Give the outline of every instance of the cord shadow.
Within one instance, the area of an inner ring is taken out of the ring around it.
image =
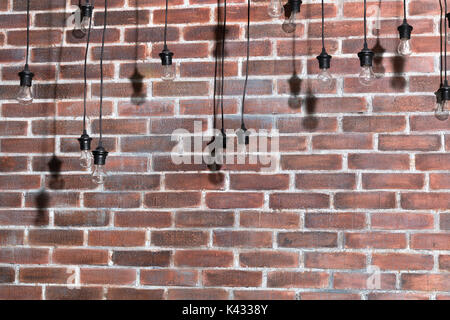
[[[135,35],[135,58],[134,71],[132,75],[129,79],[130,80],[133,91],[131,98],[131,103],[137,106],[146,103],[146,93],[144,89],[144,75],[140,72],[138,67],[139,49],[139,34],[140,30],[139,13],[139,0],[135,0],[135,24],[136,28]]]
[[[217,23],[214,30],[215,42],[214,56],[215,60],[214,85],[213,108],[213,128],[214,132],[211,141],[206,144],[212,148],[209,157],[214,159],[216,156],[216,147],[222,137],[216,136],[216,132],[218,128],[217,123],[217,96],[220,97],[224,94],[221,90],[222,86],[222,81],[220,75],[222,71],[221,66],[221,61],[223,56],[226,56],[225,45],[226,44],[222,44],[223,38],[226,37],[227,31],[221,22],[220,9],[220,0],[217,0],[217,13],[218,11]],[[220,170],[222,166],[218,163],[214,161],[212,164],[207,164],[208,170],[215,172]]]

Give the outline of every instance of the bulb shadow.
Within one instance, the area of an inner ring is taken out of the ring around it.
[[[137,106],[145,103],[147,98],[146,93],[144,89],[144,75],[140,72],[138,67],[139,51],[139,47],[140,43],[139,38],[140,28],[139,5],[139,0],[135,0],[135,45],[134,62],[135,60],[134,67],[134,71],[132,75],[129,79],[131,83],[133,94],[132,92],[131,99],[131,103]]]
[[[47,210],[49,206],[50,200],[50,195],[44,188],[39,191],[35,198],[35,206],[37,210],[37,215],[34,221],[35,226],[36,225],[40,225],[44,224],[47,219]]]
[[[306,94],[305,102],[305,106],[306,116],[302,119],[302,124],[305,128],[306,129],[310,131],[314,131],[318,126],[318,119],[315,115],[315,112],[317,103],[317,99],[312,92],[312,91],[309,87]]]

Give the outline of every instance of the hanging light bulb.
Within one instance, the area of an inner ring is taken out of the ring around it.
[[[413,29],[413,27],[407,23],[406,19],[404,19],[402,24],[398,28],[400,38],[400,42],[398,46],[398,53],[403,56],[407,56],[411,55],[412,52],[410,40],[411,38],[411,33]]]
[[[373,70],[373,61],[374,53],[370,50],[368,49],[367,44],[366,42],[362,51],[358,53],[358,56],[360,60],[361,70],[359,77],[359,82],[363,85],[368,86],[372,84],[376,78],[375,74]]]
[[[330,56],[324,51],[322,51],[321,56],[320,54],[317,58],[319,61],[320,72],[318,76],[319,83],[322,88],[324,89],[328,89],[332,87],[333,82],[333,78],[329,71],[330,65],[331,56]]]
[[[281,17],[284,12],[284,8],[281,2],[281,0],[271,0],[271,1],[268,7],[268,12],[269,16],[273,18],[277,18]]]
[[[100,144],[92,153],[94,158],[94,165],[92,173],[92,181],[100,185],[104,184],[105,181],[107,177],[107,173],[105,168],[106,160],[108,153]]]
[[[92,164],[91,142],[92,140],[87,133],[85,129],[82,135],[81,136],[78,140],[80,144],[81,155],[80,156],[80,163],[81,167],[86,168],[91,168]]]
[[[172,58],[174,54],[168,50],[167,46],[165,46],[162,52],[159,54],[162,62],[162,76],[161,76],[164,81],[170,81],[174,80],[175,76],[175,65],[173,65]]]
[[[300,11],[301,6],[302,2],[301,0],[289,0],[289,6],[291,10],[291,14],[290,15],[284,22],[282,26],[283,31],[287,33],[291,33],[295,32],[296,28],[296,16]]]
[[[32,103],[34,97],[33,94],[32,83],[32,79],[34,75],[29,69],[28,64],[26,64],[24,68],[24,70],[19,73],[20,81],[20,88],[17,96],[16,99],[19,103],[24,104],[28,104]]]
[[[81,8],[81,18],[80,29],[85,35],[89,29],[90,23],[92,16],[93,10],[94,8],[92,4],[87,0],[85,6],[84,4]]]
[[[436,101],[435,116],[438,120],[443,121],[447,120],[449,117],[450,95],[450,88],[446,80],[444,83],[435,94],[436,96]]]

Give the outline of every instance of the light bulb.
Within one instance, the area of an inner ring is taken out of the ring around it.
[[[282,26],[283,31],[287,33],[291,33],[295,32],[296,28],[296,12],[294,11],[292,11],[291,16],[287,19],[284,22]]]
[[[320,72],[318,76],[318,79],[321,87],[325,89],[330,89],[333,83],[333,79],[330,73],[329,74],[329,69],[323,68]]]
[[[175,65],[171,64],[169,65],[163,65],[162,68],[162,79],[165,81],[170,81],[174,80],[175,76]]]
[[[435,115],[435,116],[438,120],[443,121],[447,120],[449,117],[448,105],[448,101],[443,101],[441,102],[436,104]]]
[[[97,184],[99,185],[103,185],[106,179],[107,175],[107,173],[104,165],[94,165],[92,175],[92,181]]]
[[[277,18],[281,17],[284,12],[284,8],[281,3],[281,0],[271,0],[271,2],[268,7],[268,12],[269,16],[273,18]]]
[[[401,41],[400,42],[398,46],[398,53],[403,56],[407,56],[411,55],[412,52],[410,40],[411,39],[403,38],[399,40]]]
[[[23,85],[24,86],[20,86],[20,89],[16,99],[19,103],[24,104],[31,104],[33,100],[33,91],[31,86]]]
[[[90,168],[92,164],[92,154],[90,150],[82,150],[81,153],[80,159],[80,163],[81,167],[86,168]]]
[[[90,21],[90,17],[88,16],[84,16],[82,19],[80,26],[80,30],[84,33],[87,33],[89,29]]]
[[[359,77],[359,82],[363,85],[368,86],[372,84],[376,78],[375,74],[374,74],[372,66],[362,66],[362,68]]]

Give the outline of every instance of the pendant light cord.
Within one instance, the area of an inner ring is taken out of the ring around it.
[[[406,4],[407,6],[406,0],[404,0],[404,9],[403,7],[404,11],[404,21],[408,20],[407,19],[407,13]]]
[[[168,24],[168,0],[166,0],[166,5],[165,16],[165,20],[164,37],[164,49],[167,49],[167,40]]]
[[[447,84],[447,45],[447,21],[446,14],[444,16],[444,28],[445,32],[444,45],[444,64],[445,76],[444,81],[446,86]],[[448,13],[447,12],[447,0],[444,0],[445,9],[445,13]]]
[[[443,34],[442,30],[443,26],[443,11],[442,0],[439,0],[440,8],[440,83],[441,87],[443,84]]]
[[[325,49],[325,38],[324,31],[325,21],[324,14],[325,16],[324,11],[324,0],[322,0],[321,6],[322,14],[322,34],[321,32],[322,40],[322,47],[324,51]]]
[[[104,24],[102,38],[101,56],[100,59],[100,82],[101,80],[100,87],[100,104],[99,125],[99,134],[100,132],[99,146],[102,146],[102,137],[103,139],[102,130],[102,123],[103,101],[103,59],[104,53],[105,35],[107,23],[107,0],[105,0],[104,17]]]
[[[246,56],[246,74],[244,83],[244,87],[242,100],[241,121],[241,125],[244,126],[245,101],[246,97],[248,83],[249,71],[250,50],[250,24],[251,4],[251,0],[248,0],[248,6],[247,11],[248,15],[247,22],[247,46],[246,51],[247,49]]]
[[[87,132],[86,131],[86,125],[87,105],[87,65],[88,53],[90,42],[91,29],[92,21],[92,17],[91,15],[89,22],[89,26],[87,36],[86,49],[85,53],[84,70],[84,101],[83,111],[84,109],[83,118],[83,133]]]
[[[222,130],[224,130],[224,82],[225,74],[224,76],[225,54],[225,44],[226,34],[227,12],[227,0],[224,0],[223,19],[222,41],[222,45],[221,70],[221,118]]]
[[[26,45],[27,46],[26,51],[26,65],[27,67],[29,62],[29,58],[30,36],[30,0],[27,0],[27,25],[26,36],[27,40]]]
[[[364,0],[364,47],[367,48],[367,2],[368,1]]]

